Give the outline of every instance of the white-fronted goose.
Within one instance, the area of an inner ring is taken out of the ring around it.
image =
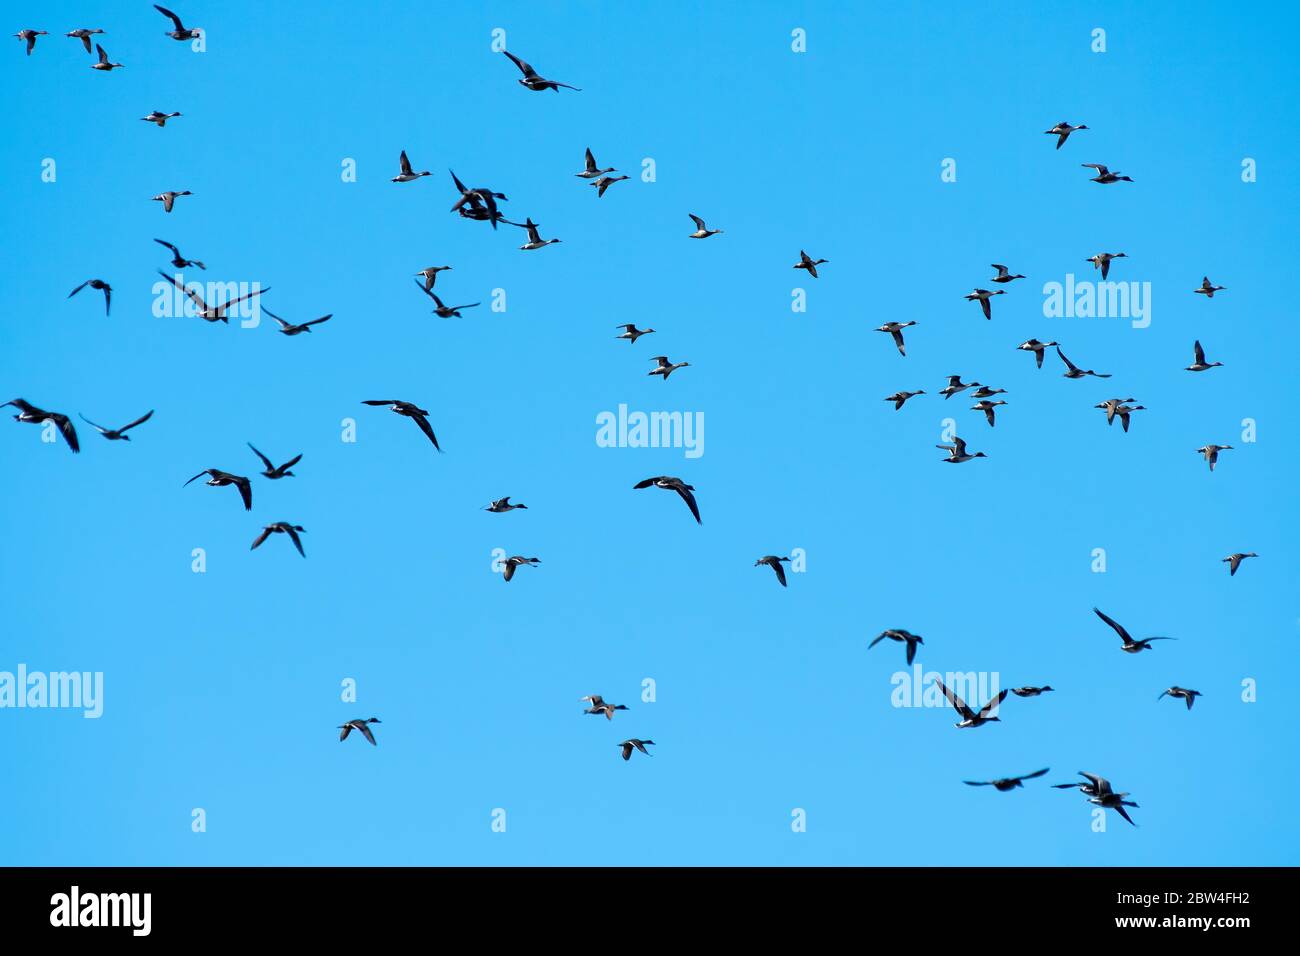
[[[182,269],[192,266],[194,266],[206,271],[206,265],[202,261],[188,259],[184,257],[176,246],[170,243],[160,239],[154,239],[154,241],[170,250],[174,254],[170,264],[175,268]]]
[[[599,168],[590,148],[585,149],[585,167],[584,171],[574,175],[586,179],[596,179],[606,174],[617,171],[615,167]]]
[[[105,33],[104,29],[94,28],[80,28],[67,32],[64,37],[80,39],[85,49],[88,54],[92,53],[92,47],[91,36]]]
[[[158,201],[163,203],[163,208],[166,213],[172,212],[175,201],[179,197],[192,195],[191,191],[187,190],[181,191],[168,191],[152,197],[152,201]]]
[[[299,534],[305,532],[305,528],[288,522],[280,521],[265,526],[257,538],[253,541],[250,550],[256,550],[270,535],[281,533],[287,534],[302,557],[306,557]]]
[[[304,457],[301,453],[279,466],[275,466],[270,459],[249,443],[247,445],[263,463],[264,469],[260,474],[271,480],[277,480],[295,475],[290,469]]]
[[[510,495],[493,501],[483,509],[493,513],[506,513],[513,510],[520,509],[527,510],[528,506],[524,504],[514,504],[510,502]]]
[[[327,314],[319,318],[298,324],[290,323],[263,306],[262,310],[279,324],[277,331],[287,336],[294,336],[312,331],[311,326],[323,323],[331,319],[333,314]]]
[[[687,214],[697,226],[696,231],[689,235],[690,238],[699,239],[705,239],[723,232],[723,230],[719,229],[712,230],[708,229],[704,221],[699,217],[693,214]]]
[[[1258,557],[1258,554],[1254,552],[1246,553],[1235,553],[1224,558],[1222,561],[1230,564],[1230,576],[1235,576],[1239,567],[1244,559],[1249,558]]]
[[[439,444],[427,418],[430,413],[409,402],[398,400],[364,400],[363,404],[371,406],[388,406],[392,412],[412,419],[429,439],[437,451],[441,451]]]
[[[86,281],[80,284],[69,293],[68,298],[74,297],[77,293],[87,286],[95,290],[103,292],[105,301],[105,313],[107,317],[110,313],[112,290],[111,286],[107,283],[100,279],[95,278]]]
[[[204,32],[201,27],[186,28],[179,17],[170,10],[155,4],[155,9],[173,21],[175,29],[164,34],[176,40],[181,42],[197,38]]]
[[[656,745],[653,740],[642,740],[633,738],[623,742],[617,746],[621,747],[622,757],[625,761],[629,760],[633,749],[634,748],[647,756],[653,756],[645,749],[647,745]]]
[[[1138,653],[1142,651],[1152,649],[1150,643],[1157,640],[1176,640],[1176,638],[1164,637],[1151,637],[1139,640],[1135,640],[1124,627],[1094,606],[1094,613],[1117,633],[1122,641],[1121,650],[1127,653]]]
[[[1233,446],[1211,444],[1207,444],[1201,448],[1197,449],[1197,453],[1202,454],[1207,462],[1210,471],[1213,472],[1219,456],[1219,452],[1223,450],[1233,450]]]
[[[251,481],[246,477],[236,475],[213,468],[209,468],[202,471],[183,484],[186,486],[206,474],[210,477],[204,484],[214,487],[220,487],[232,485],[237,487],[246,511],[251,511],[252,505]]]
[[[916,391],[899,391],[883,399],[885,401],[892,401],[896,411],[901,409],[907,400],[918,395],[925,394],[924,390],[918,390]]]
[[[1062,375],[1068,379],[1078,379],[1089,376],[1101,378],[1107,378],[1112,377],[1110,373],[1097,373],[1092,370],[1085,370],[1081,369],[1072,363],[1063,353],[1058,345],[1055,350],[1063,363],[1067,366],[1067,370]]]
[[[950,452],[947,458],[941,460],[947,463],[962,463],[970,461],[976,458],[987,458],[986,454],[982,452],[971,454],[966,453],[966,441],[959,437],[954,437],[951,444],[940,444],[935,447]]]
[[[182,113],[178,111],[169,113],[154,110],[145,117],[139,118],[143,121],[147,121],[155,124],[161,128],[165,128],[166,123],[170,119],[182,116]]]
[[[942,679],[936,679],[935,682],[953,707],[963,719],[954,726],[961,728],[972,728],[981,726],[987,722],[1000,721],[999,716],[989,716],[998,708],[1009,692],[1009,689],[1003,689],[979,711],[975,712],[956,694],[944,685]]]
[[[1174,698],[1180,698],[1185,700],[1187,709],[1191,710],[1196,697],[1203,696],[1201,692],[1173,685],[1158,696],[1157,701],[1166,696]]]
[[[501,51],[517,66],[524,76],[517,81],[531,91],[542,91],[549,89],[558,92],[558,88],[562,87],[576,91],[581,91],[580,88],[541,77],[528,63],[512,54],[507,50]]]
[[[657,362],[657,367],[646,374],[652,376],[661,375],[666,382],[673,371],[680,368],[689,366],[690,362],[671,363],[666,356],[651,357],[651,361]]]
[[[622,324],[615,327],[623,329],[622,333],[615,338],[618,339],[627,339],[630,343],[634,343],[640,336],[655,332],[654,328],[648,328],[644,330],[638,330],[634,324]]]
[[[628,180],[630,178],[624,174],[617,176],[604,176],[595,181],[587,184],[598,188],[598,198],[603,197],[604,192],[613,184],[620,181]]]
[[[1198,340],[1194,342],[1194,363],[1186,368],[1185,370],[1196,372],[1204,371],[1214,367],[1219,367],[1224,364],[1218,361],[1210,363],[1206,362],[1205,354],[1200,342]]]
[[[129,430],[149,420],[155,411],[151,410],[142,416],[118,429],[108,429],[93,422],[78,413],[80,418],[94,428],[106,439],[112,441],[131,441],[130,436],[125,433]]]
[[[1005,290],[992,291],[980,288],[976,288],[973,292],[964,296],[967,301],[978,301],[984,314],[987,319],[991,320],[991,296],[997,295],[1006,294]]]
[[[1115,254],[1104,252],[1084,260],[1092,263],[1095,269],[1100,268],[1102,279],[1106,281],[1111,262],[1115,259],[1127,257],[1126,253],[1122,253]]]
[[[435,285],[437,274],[442,271],[449,271],[453,268],[449,266],[432,266],[421,270],[414,275],[419,278],[423,278],[423,288],[427,291],[431,291]]]
[[[528,234],[528,241],[519,247],[521,250],[528,251],[539,249],[553,243],[559,243],[562,241],[557,238],[542,240],[539,233],[539,224],[534,223],[529,216],[526,222],[520,226],[526,229]]]
[[[67,415],[55,412],[49,412],[32,405],[21,398],[17,398],[8,402],[0,404],[0,408],[10,406],[19,409],[19,414],[12,417],[15,421],[34,424],[42,424],[48,421],[54,423],[68,445],[74,453],[79,452],[79,444],[75,429]]]
[[[1062,147],[1072,132],[1089,129],[1087,125],[1072,126],[1066,121],[1062,121],[1043,133],[1047,135],[1055,135],[1059,137],[1055,148],[1058,150]]]
[[[1102,184],[1111,184],[1122,181],[1131,183],[1134,181],[1128,176],[1119,174],[1111,171],[1103,164],[1088,163],[1080,165],[1086,168],[1092,168],[1097,172],[1097,176],[1091,177],[1090,181],[1096,182]]]
[[[991,279],[992,282],[1003,284],[1009,283],[1017,279],[1022,279],[1027,278],[1021,274],[1010,274],[1007,266],[1002,264],[992,264],[991,267],[997,270],[997,275]]]
[[[270,287],[260,288],[215,306],[208,305],[197,291],[191,289],[179,282],[173,277],[159,270],[158,274],[170,282],[190,299],[195,306],[197,317],[209,322],[229,323],[229,310],[241,302],[259,296],[266,291],[270,291]]]
[[[417,180],[423,177],[432,175],[431,171],[426,170],[418,172],[414,171],[405,150],[402,150],[399,157],[399,162],[400,170],[399,174],[390,180],[395,183],[405,183]]]
[[[612,722],[614,711],[630,709],[625,705],[620,704],[616,705],[605,702],[601,695],[588,695],[580,698],[580,701],[589,703],[590,707],[584,710],[584,714],[593,715],[603,715]]]
[[[914,634],[905,629],[886,629],[869,644],[868,651],[885,639],[904,644],[906,648],[905,653],[906,661],[909,666],[914,662],[918,645],[925,644],[922,636]]]
[[[995,407],[1002,405],[1008,405],[1005,400],[991,401],[983,400],[972,406],[972,410],[983,411],[990,427],[995,426]]]
[[[508,557],[503,563],[503,578],[505,582],[509,582],[512,578],[516,568],[525,566],[530,567],[534,567],[540,564],[540,559],[536,557],[528,557],[520,555]]]
[[[901,356],[906,356],[903,332],[904,329],[918,324],[914,319],[904,323],[891,321],[875,329],[875,331],[890,333]]]
[[[354,719],[338,727],[341,731],[339,740],[344,742],[353,730],[359,731],[367,741],[373,745],[377,745],[371,729],[369,725],[380,723],[380,719],[376,717],[365,719]]]
[[[1198,294],[1203,294],[1208,298],[1212,298],[1216,292],[1225,291],[1227,287],[1213,285],[1206,275],[1203,279],[1202,285],[1193,291]]]
[[[817,266],[828,262],[829,260],[822,258],[815,260],[808,256],[805,251],[800,250],[800,262],[796,263],[793,268],[806,270],[813,278],[818,278]]]
[[[757,567],[766,565],[772,568],[782,588],[787,587],[787,581],[785,572],[781,562],[790,562],[791,558],[772,555],[766,555],[755,561],[754,567]]]
[[[1032,338],[1017,346],[1017,350],[1023,350],[1032,352],[1035,357],[1037,367],[1041,369],[1043,362],[1046,347],[1052,347],[1057,345],[1056,341],[1046,342],[1042,342],[1034,338]]]
[[[676,492],[687,505],[698,524],[702,524],[700,514],[696,500],[693,494],[694,487],[683,482],[680,478],[669,476],[658,476],[645,479],[633,485],[634,490],[638,490],[653,487]]]
[[[91,68],[100,71],[110,72],[114,69],[118,68],[122,68],[125,64],[111,62],[106,52],[101,45],[96,44],[96,50],[98,54],[98,61],[90,66]]]
[[[992,786],[1000,792],[1007,792],[1023,786],[1022,781],[1026,779],[1038,778],[1049,772],[1050,768],[1044,768],[1039,771],[1016,777],[1001,778],[990,781],[963,781],[966,785],[977,786]]]
[[[38,36],[47,35],[47,31],[42,30],[24,29],[13,35],[17,38],[26,43],[26,55],[31,56]]]

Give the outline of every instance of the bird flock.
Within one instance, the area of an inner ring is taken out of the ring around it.
[[[455,200],[449,211],[468,221],[519,228],[527,238],[518,248],[531,253],[562,242],[527,215],[522,222],[507,218],[501,206],[511,200],[494,186],[467,186],[454,171],[448,170]],[[237,309],[255,306],[274,318],[280,333],[290,337],[312,332],[333,315],[292,323],[259,303],[270,287],[260,287],[213,303],[173,274],[157,272],[192,304],[193,315],[207,322],[227,324]],[[1009,694],[1031,699],[1054,690],[1050,685],[1003,689],[976,709],[938,679],[936,687],[961,718],[955,727],[968,730],[1000,721],[999,711]],[[1008,391],[954,374],[935,392],[946,400],[967,391],[990,428],[996,425]],[[54,426],[73,453],[81,451],[71,416],[16,398],[0,406],[16,408],[15,422]],[[1100,775],[1080,772],[1085,781],[1057,784],[1058,789],[1078,789],[1095,806],[1111,809],[1133,824],[1125,808],[1137,807]],[[976,287],[963,298],[978,305],[985,320],[994,321],[994,297],[1010,294],[1014,283],[1028,278],[1002,263],[994,263],[987,284],[998,288]],[[1074,364],[1057,341],[1030,339],[1014,347],[1032,354],[1037,368],[1042,370],[1047,349],[1053,349],[1067,380],[1110,379],[1112,374]],[[439,276],[454,267],[434,264],[414,271],[414,284],[433,304],[433,313],[446,320],[482,303],[449,304],[437,291]],[[407,399],[365,399],[360,403],[410,419],[438,453],[443,452],[427,409]],[[697,524],[703,523],[695,487],[679,476],[658,475],[635,482],[632,490],[659,489],[679,498]],[[206,487],[237,489],[244,511],[253,511],[253,482],[248,476],[209,466],[184,482],[185,487],[206,476]],[[599,163],[590,148],[584,148],[582,170],[572,174],[594,188],[597,199],[629,177]],[[517,82],[530,92],[581,92],[580,88],[541,76],[529,63],[507,50],[501,51],[521,74]],[[90,68],[107,73],[122,68],[93,37],[108,35],[104,29],[83,27],[65,32],[95,58]],[[252,542],[251,551],[280,534],[305,558],[302,536],[307,529],[287,519],[264,524]],[[1096,607],[1095,615],[1121,639],[1121,650],[1132,655],[1153,649],[1153,642],[1174,639],[1162,636],[1140,638]],[[1105,398],[1092,407],[1104,411],[1108,425],[1117,419],[1128,433],[1132,414],[1146,408],[1131,396]],[[293,477],[301,452],[278,465],[249,442],[249,448],[263,466],[259,476],[270,482]],[[989,457],[984,451],[971,451],[965,438],[953,435],[935,447],[947,453],[941,462],[959,464]],[[925,641],[906,629],[890,628],[879,634],[868,647],[887,641],[902,644],[910,667]],[[119,428],[108,428],[76,414],[108,441],[131,441],[129,432],[146,424],[155,413],[152,409]],[[417,169],[403,148],[391,182],[405,188],[435,174],[429,169]],[[1047,767],[1032,773],[964,783],[1009,792],[1050,772]],[[163,35],[183,43],[202,37],[202,28],[188,27],[171,9],[154,5],[173,27]],[[1134,184],[1134,179],[1101,163],[1080,163],[1095,173],[1088,180],[1101,185]],[[888,334],[901,358],[907,358],[905,331],[919,324],[910,320],[886,322],[874,330]],[[793,268],[818,281],[831,261],[799,249]],[[341,742],[354,731],[374,746],[377,717],[352,719],[339,726]],[[612,719],[628,706],[607,703],[601,695],[591,693],[580,699],[589,705],[583,713]],[[87,289],[102,293],[106,317],[111,314],[113,287],[101,278],[88,278],[74,286],[68,299]],[[539,567],[540,558],[515,554],[501,561],[502,580],[510,583],[519,569]],[[657,354],[647,374],[664,380],[692,363]],[[186,257],[171,240],[152,239],[171,254],[172,269],[208,269],[204,262]],[[786,556],[769,554],[758,557],[753,566],[770,568],[779,586],[787,589]],[[1086,259],[1105,281],[1116,261],[1129,258],[1125,252],[1100,252]],[[1042,132],[1057,137],[1054,150],[1061,151],[1073,135],[1091,128],[1063,121]],[[702,241],[725,235],[693,212],[684,212],[696,228],[683,237]],[[1210,360],[1200,340],[1194,341],[1189,372],[1204,373],[1224,365]],[[635,752],[648,756],[655,741],[633,737],[616,744],[624,762]],[[152,197],[168,215],[180,198],[194,195],[187,189],[163,191]],[[48,31],[28,28],[15,34],[31,57]],[[506,496],[492,500],[483,510],[498,515],[529,507]],[[632,345],[656,330],[623,323],[616,338]],[[897,411],[927,391],[900,389],[883,398]],[[139,119],[162,128],[185,113],[154,109]],[[1173,684],[1159,696],[1182,699],[1190,711],[1199,691]],[[1212,473],[1226,444],[1208,443],[1197,450]],[[1210,300],[1226,289],[1206,277],[1191,292]],[[1223,557],[1234,577],[1245,559],[1259,556],[1251,550]]]

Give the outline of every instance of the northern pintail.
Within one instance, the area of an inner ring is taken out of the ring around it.
[[[1200,342],[1198,340],[1194,342],[1194,363],[1186,368],[1185,370],[1196,372],[1204,371],[1214,367],[1219,367],[1224,364],[1218,361],[1210,363],[1206,362],[1205,354]]]
[[[1096,607],[1093,607],[1094,613],[1117,633],[1123,642],[1121,649],[1127,653],[1138,653],[1144,650],[1152,649],[1150,645],[1152,641],[1161,640],[1176,640],[1175,638],[1165,637],[1151,637],[1138,640],[1133,639],[1125,628]]]
[[[818,278],[817,265],[829,262],[829,260],[822,258],[815,260],[808,256],[805,251],[800,250],[800,262],[796,263],[793,268],[806,270],[813,278]]]
[[[954,437],[951,444],[942,444],[936,445],[937,448],[948,451],[950,455],[941,461],[948,463],[962,463],[970,461],[976,458],[987,458],[986,454],[982,452],[971,454],[966,453],[966,441],[959,437]]]
[[[524,77],[517,81],[529,90],[536,91],[542,91],[549,89],[558,92],[558,88],[562,87],[576,91],[581,91],[580,88],[541,77],[528,63],[512,54],[507,50],[501,51],[519,68]]]
[[[1052,128],[1044,132],[1045,135],[1058,135],[1058,140],[1055,148],[1058,150],[1062,147],[1072,132],[1089,129],[1087,125],[1072,126],[1066,121],[1061,121]]]
[[[80,418],[94,428],[106,439],[112,441],[131,441],[130,436],[125,433],[129,430],[149,420],[155,411],[151,410],[142,416],[118,429],[108,429],[93,422],[78,413]]]
[[[903,330],[908,327],[919,324],[914,320],[909,320],[908,322],[902,323],[891,321],[875,329],[874,331],[890,333],[900,354],[906,357],[905,344]]]
[[[991,320],[991,297],[995,295],[1006,294],[1005,290],[992,291],[980,288],[976,288],[973,292],[964,296],[967,301],[979,301],[982,310],[986,318]]]
[[[785,571],[782,566],[782,562],[790,562],[791,558],[772,555],[766,555],[756,560],[754,566],[757,567],[766,565],[772,568],[779,582],[782,587],[787,587],[787,581]]]
[[[1133,183],[1131,177],[1110,171],[1104,164],[1087,163],[1089,164],[1080,164],[1086,168],[1091,168],[1098,172],[1096,176],[1092,177],[1090,181],[1096,182],[1102,184],[1111,184],[1122,181]]]
[[[376,741],[369,725],[380,723],[380,719],[376,717],[365,719],[354,719],[338,727],[341,731],[339,740],[344,742],[353,730],[359,731],[367,741],[376,746]]]
[[[1222,561],[1230,564],[1230,576],[1235,576],[1243,560],[1247,558],[1259,557],[1256,552],[1248,552],[1246,553],[1235,553],[1224,558]]]
[[[1219,456],[1219,452],[1223,450],[1233,450],[1233,446],[1208,444],[1197,450],[1198,453],[1202,454],[1207,462],[1210,471],[1213,472]]]

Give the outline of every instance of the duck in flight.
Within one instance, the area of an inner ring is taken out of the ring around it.
[[[1131,183],[1134,181],[1130,177],[1112,172],[1103,164],[1087,163],[1089,164],[1080,164],[1086,168],[1091,168],[1095,170],[1097,174],[1089,180],[1095,182],[1102,184],[1111,184],[1122,181]]]
[[[1136,400],[1130,397],[1128,398],[1114,398],[1108,399],[1092,407],[1101,409],[1106,411],[1108,426],[1112,424],[1120,408],[1125,406],[1125,404]],[[1129,408],[1130,411],[1137,410],[1134,408]],[[1127,431],[1127,426],[1125,426],[1125,431]],[[1135,408],[1141,408],[1140,405]]]
[[[1130,417],[1132,413],[1138,410],[1145,410],[1146,406],[1134,405],[1120,404],[1114,408],[1113,415],[1109,409],[1109,402],[1094,407],[1102,408],[1105,407],[1108,409],[1108,420],[1117,417],[1121,420],[1122,427],[1125,434],[1129,429],[1130,421]]]
[[[274,466],[270,459],[249,443],[246,444],[264,464],[264,469],[261,474],[272,481],[295,475],[290,469],[302,459],[302,454],[297,455],[280,466]]]
[[[997,275],[991,279],[992,282],[1002,284],[1009,283],[1017,279],[1022,279],[1027,278],[1021,274],[1010,274],[1007,266],[1000,264],[992,264],[991,267],[997,270]]]
[[[263,307],[265,313],[278,323],[279,327],[277,331],[287,336],[294,336],[312,331],[311,326],[323,323],[331,319],[333,314],[328,314],[322,317],[299,324],[290,323],[269,310]]]
[[[1107,378],[1112,377],[1110,373],[1097,373],[1092,370],[1083,370],[1074,365],[1063,353],[1058,345],[1055,350],[1063,363],[1067,366],[1067,370],[1062,375],[1068,379],[1077,379],[1089,376],[1101,378]]]
[[[612,185],[620,181],[628,180],[630,178],[624,174],[617,176],[604,176],[588,184],[598,188],[598,198],[602,197],[607,189]]]
[[[800,250],[800,262],[796,263],[793,268],[806,270],[813,278],[818,278],[817,266],[828,262],[829,260],[822,258],[814,260],[810,257],[802,250]]]
[[[584,714],[593,715],[603,715],[612,722],[614,712],[618,710],[628,710],[628,706],[620,704],[616,705],[606,703],[601,695],[586,695],[580,701],[589,703],[590,707],[583,710]]]
[[[576,91],[581,91],[580,88],[541,77],[528,63],[512,54],[507,50],[502,51],[519,69],[524,76],[517,81],[529,90],[536,91],[542,91],[549,89],[558,92],[558,88],[562,87]]]
[[[104,29],[94,28],[80,28],[67,32],[64,37],[80,39],[88,55],[92,52],[92,47],[91,36],[105,33]]]
[[[1196,372],[1204,371],[1214,367],[1220,367],[1224,363],[1218,362],[1207,363],[1203,348],[1198,339],[1194,343],[1194,362],[1184,370]]]
[[[946,401],[953,395],[972,387],[978,387],[981,383],[974,382],[962,384],[960,375],[950,375],[948,378],[948,385],[938,393],[944,395]]]
[[[1230,577],[1235,575],[1243,560],[1247,558],[1258,557],[1258,553],[1249,552],[1247,553],[1235,553],[1222,559],[1222,562],[1230,563]]]
[[[1081,130],[1086,130],[1090,129],[1087,125],[1072,126],[1066,121],[1062,121],[1043,133],[1046,135],[1058,135],[1058,140],[1055,148],[1058,150],[1064,145],[1071,133]]]
[[[1203,696],[1201,692],[1181,687],[1174,685],[1164,691],[1158,696],[1157,701],[1166,696],[1173,698],[1180,698],[1185,700],[1187,709],[1191,710],[1196,697]]]
[[[187,189],[182,191],[167,191],[152,197],[152,201],[157,201],[162,202],[165,213],[171,213],[176,199],[183,196],[189,196],[193,193]]]
[[[392,412],[413,419],[425,435],[429,438],[436,450],[441,451],[439,444],[427,418],[430,413],[409,402],[398,400],[366,400],[362,403],[370,406],[389,406]]]
[[[505,582],[509,582],[512,578],[516,568],[523,566],[534,567],[540,563],[540,559],[536,557],[529,557],[517,555],[507,558],[503,563],[503,578]]]
[[[430,291],[436,283],[437,274],[442,271],[448,271],[453,268],[449,266],[432,266],[421,270],[414,275],[418,278],[424,278],[423,287],[426,291]]]
[[[983,411],[990,427],[995,427],[995,410],[996,406],[1009,404],[1003,400],[993,401],[984,400],[971,407],[971,410]]]
[[[176,246],[170,243],[160,239],[153,240],[168,249],[172,252],[173,256],[170,264],[177,269],[182,269],[192,266],[198,267],[199,269],[206,270],[205,264],[201,261],[188,259],[184,257]]]
[[[784,568],[782,566],[782,562],[788,563],[791,559],[788,557],[781,557],[773,555],[765,555],[756,561],[754,565],[756,567],[767,565],[772,568],[782,588],[787,587],[787,580]]]
[[[270,287],[256,289],[216,306],[209,306],[198,292],[184,285],[171,276],[159,270],[158,274],[171,283],[194,303],[197,317],[209,322],[215,322],[219,321],[228,324],[229,318],[228,311],[234,306],[243,301],[254,298],[269,290]]]
[[[883,399],[885,401],[892,401],[896,411],[901,409],[907,400],[918,395],[925,394],[924,390],[918,390],[916,391],[899,391]]]
[[[175,29],[164,34],[178,41],[184,41],[198,38],[203,32],[202,28],[186,28],[179,17],[170,10],[155,4],[155,9],[173,21]]]
[[[1012,693],[1019,697],[1024,698],[1036,697],[1046,692],[1052,692],[1055,690],[1050,685],[1036,686],[1030,685],[1011,689]]]
[[[19,414],[13,416],[15,421],[34,424],[43,424],[48,421],[54,423],[68,445],[74,453],[79,452],[79,443],[75,429],[68,416],[61,413],[44,411],[21,398],[17,398],[8,402],[0,404],[0,408],[11,406],[19,409]]]
[[[655,745],[654,740],[643,740],[632,738],[623,742],[617,746],[621,747],[622,757],[625,761],[629,760],[632,752],[633,748],[648,756],[653,756],[645,749],[647,745]]]
[[[142,416],[118,429],[108,429],[93,422],[78,413],[82,420],[93,427],[106,439],[112,441],[131,441],[130,436],[125,434],[129,430],[149,420],[155,411],[151,410]]]
[[[38,36],[47,35],[47,31],[42,30],[24,29],[13,35],[17,38],[26,43],[26,55],[31,56]]]
[[[432,175],[431,171],[426,170],[418,172],[414,171],[405,150],[401,150],[399,158],[399,162],[400,170],[399,174],[390,180],[395,183],[404,183],[411,182],[423,177]]]
[[[1046,342],[1042,342],[1034,338],[1032,338],[1016,347],[1017,349],[1032,352],[1035,357],[1037,368],[1042,368],[1045,351],[1046,347],[1052,347],[1057,345],[1056,341]]]
[[[304,527],[281,521],[265,526],[257,538],[253,541],[250,550],[256,550],[271,534],[282,533],[287,534],[299,552],[301,556],[305,558],[305,553],[303,549],[299,534],[305,531]]]
[[[651,357],[651,361],[657,362],[657,367],[646,374],[652,376],[661,375],[664,381],[667,381],[672,372],[680,368],[689,366],[690,362],[671,363],[666,356]]]
[[[506,513],[512,510],[520,509],[527,510],[528,506],[524,504],[511,504],[509,495],[500,499],[493,500],[490,504],[483,509],[493,513]]]
[[[340,741],[346,740],[350,733],[354,730],[359,731],[366,740],[373,745],[376,745],[376,741],[369,725],[380,723],[380,719],[376,717],[365,719],[354,719],[339,727],[341,731]]]
[[[73,297],[84,288],[88,286],[95,290],[103,292],[105,301],[105,313],[107,317],[110,312],[112,291],[112,287],[101,279],[93,278],[82,283],[72,290],[69,294],[68,298]]]
[[[611,172],[617,172],[616,168],[612,167],[604,168],[599,168],[590,148],[587,148],[585,152],[585,170],[575,175],[580,178],[589,179],[597,179]]]
[[[937,448],[948,451],[950,455],[941,461],[948,463],[962,463],[970,461],[976,458],[987,458],[986,454],[982,452],[971,454],[966,453],[966,441],[959,437],[954,437],[951,444],[942,444],[936,445]]]
[[[481,302],[454,306],[447,306],[431,288],[426,289],[418,279],[414,283],[431,298],[435,305],[434,311],[440,318],[461,317],[460,309],[479,306]]]
[[[1203,294],[1208,298],[1212,298],[1216,292],[1225,291],[1226,287],[1213,285],[1206,275],[1203,279],[1202,285],[1193,291],[1198,294]]]
[[[524,224],[511,223],[526,229],[528,234],[528,241],[519,247],[521,250],[528,251],[539,249],[553,243],[559,243],[562,241],[557,238],[542,240],[539,233],[539,224],[533,222],[530,216]]]
[[[1103,281],[1108,277],[1108,273],[1111,263],[1114,259],[1127,257],[1126,253],[1111,254],[1107,252],[1103,252],[1095,255],[1085,260],[1092,263],[1095,269],[1100,268]]]
[[[983,312],[986,318],[991,320],[991,297],[995,295],[1006,294],[1005,290],[992,291],[984,289],[976,288],[973,292],[964,296],[967,301],[979,301]]]
[[[111,72],[115,68],[123,68],[125,64],[111,62],[104,48],[100,45],[96,44],[96,50],[98,54],[98,61],[90,66],[97,71]]]
[[[648,328],[644,330],[638,330],[634,324],[622,324],[615,327],[621,328],[623,332],[615,338],[619,339],[625,339],[634,344],[640,336],[655,332],[654,328]]]
[[[1121,649],[1127,653],[1138,653],[1142,651],[1151,649],[1151,642],[1158,640],[1176,640],[1175,638],[1165,637],[1152,637],[1135,641],[1124,627],[1094,606],[1094,613],[1117,633],[1123,642]]]
[[[1005,394],[1007,390],[999,388],[995,389],[985,385],[979,385],[976,391],[972,392],[970,397],[977,399],[985,399],[992,398],[999,394]]]
[[[164,129],[168,120],[174,118],[182,116],[182,113],[177,112],[166,113],[156,110],[144,117],[140,117],[141,121],[147,121],[153,123],[159,127]]]
[[[642,480],[633,486],[634,490],[641,490],[652,486],[660,489],[673,491],[677,493],[687,505],[698,524],[702,524],[700,514],[696,500],[693,494],[694,487],[683,482],[680,478],[669,476],[658,476]]]
[[[696,231],[689,235],[690,238],[699,239],[705,239],[723,232],[721,229],[709,230],[702,219],[693,214],[688,214],[697,227]]]
[[[905,629],[886,629],[869,644],[868,651],[882,641],[886,639],[906,645],[906,661],[909,666],[914,662],[918,645],[924,644],[924,640],[920,635],[916,635]]]
[[[1001,720],[998,716],[990,716],[999,706],[1009,693],[1009,689],[1004,688],[978,712],[973,711],[959,696],[945,686],[940,678],[934,681],[950,703],[963,719],[954,726],[961,728],[972,728],[981,726],[988,722]]]
[[[1125,810],[1125,807],[1139,807],[1135,802],[1127,801],[1122,799],[1130,794],[1126,792],[1118,793],[1114,792],[1109,781],[1102,777],[1084,772],[1079,772],[1093,782],[1092,793],[1088,802],[1098,806],[1115,810],[1131,825],[1136,826]]]
[[[252,493],[250,480],[246,477],[236,475],[213,468],[209,468],[202,471],[183,484],[187,485],[207,474],[209,477],[205,484],[214,487],[233,485],[237,487],[246,511],[252,511]]]
[[[475,218],[487,219],[495,230],[499,221],[504,221],[498,209],[497,200],[508,201],[508,197],[503,193],[497,192],[487,187],[468,188],[457,177],[453,170],[449,170],[455,186],[461,195],[450,211],[463,212],[467,207],[476,211]]]
[[[1105,779],[1083,772],[1077,772],[1088,779],[1082,782],[1077,781],[1051,785],[1055,789],[1076,789],[1087,796],[1096,796],[1098,791],[1097,784],[1093,781]]]
[[[1219,453],[1223,450],[1233,450],[1233,446],[1208,444],[1197,450],[1197,453],[1202,454],[1207,462],[1210,471],[1213,472],[1218,459]]]
[[[918,324],[915,320],[911,320],[905,323],[901,323],[893,321],[886,323],[880,327],[876,328],[875,331],[890,333],[901,356],[906,356],[905,345],[903,330],[911,326]]]
[[[1016,777],[1001,778],[990,781],[963,781],[966,785],[975,786],[992,786],[1000,792],[1007,792],[1023,786],[1022,781],[1028,779],[1040,777],[1049,772],[1050,768],[1044,768],[1036,772]]]

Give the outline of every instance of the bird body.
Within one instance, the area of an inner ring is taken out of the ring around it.
[[[363,404],[374,406],[389,406],[391,411],[397,414],[414,420],[420,429],[429,439],[437,451],[441,451],[440,447],[428,419],[429,412],[412,403],[399,400],[365,400]]]
[[[213,487],[236,486],[239,492],[246,511],[251,511],[252,507],[251,481],[246,477],[236,475],[213,468],[203,470],[183,484],[189,484],[206,474],[209,477],[205,484]]]

